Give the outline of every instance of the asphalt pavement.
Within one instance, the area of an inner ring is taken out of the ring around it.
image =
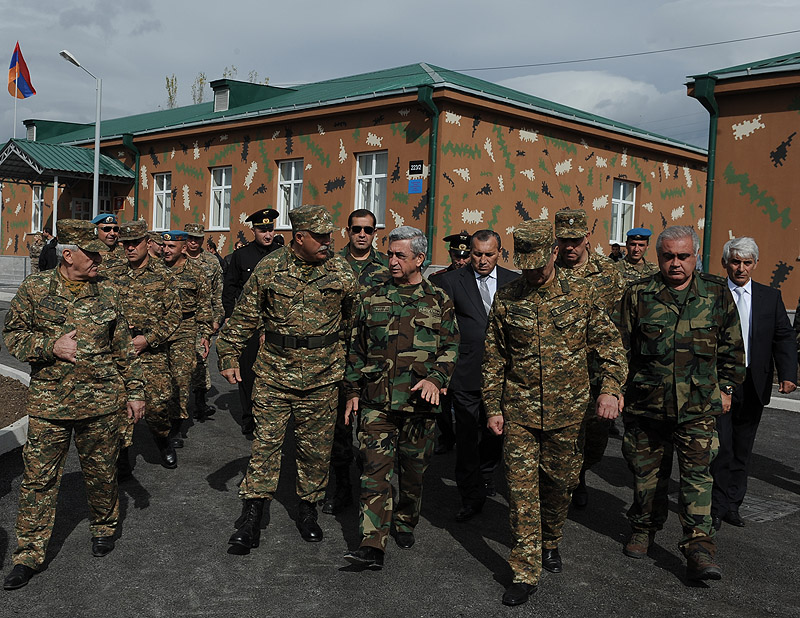
[[[684,580],[684,561],[677,547],[681,532],[677,516],[677,471],[673,471],[670,518],[647,559],[632,560],[621,553],[629,528],[624,514],[631,501],[631,476],[622,458],[619,438],[611,438],[604,461],[588,475],[590,507],[570,513],[561,550],[565,568],[562,574],[544,574],[537,592],[526,605],[507,609],[499,601],[511,575],[505,560],[511,547],[504,485],[476,519],[460,525],[452,518],[460,506],[453,473],[455,452],[434,457],[425,479],[422,515],[413,549],[401,550],[390,539],[384,570],[359,572],[342,559],[345,550],[359,546],[358,513],[356,505],[335,517],[319,514],[325,537],[323,543],[304,543],[295,528],[293,443],[287,439],[280,484],[260,546],[244,557],[228,553],[227,540],[241,509],[236,490],[249,458],[250,442],[240,434],[238,394],[213,370],[212,402],[219,411],[206,422],[191,425],[175,471],[162,468],[146,426],[136,427],[134,480],[120,486],[122,521],[115,550],[105,558],[91,557],[85,494],[78,458],[72,448],[64,470],[53,537],[48,549],[46,567],[23,589],[0,593],[0,616],[69,617],[229,616],[290,617],[386,616],[409,617],[564,616],[682,616],[726,617],[800,616],[797,557],[800,520],[800,416],[793,411],[766,409],[755,447],[748,495],[741,511],[748,523],[742,530],[724,524],[717,536],[722,581],[696,585]],[[14,527],[22,468],[21,448],[0,457],[0,561],[3,576],[9,571],[15,542]],[[2,350],[0,363],[26,368]]]

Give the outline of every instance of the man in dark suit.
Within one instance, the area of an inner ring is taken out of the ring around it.
[[[457,447],[455,477],[462,501],[462,508],[456,515],[456,521],[463,522],[469,520],[481,511],[487,495],[494,495],[492,476],[502,456],[502,438],[487,430],[485,409],[481,394],[482,375],[481,370],[488,316],[495,293],[502,286],[516,279],[519,275],[497,265],[501,247],[500,235],[490,230],[481,230],[472,235],[470,246],[470,263],[465,267],[445,273],[436,279],[436,284],[443,288],[454,302],[457,321],[461,335],[458,361],[447,391],[452,394],[456,421],[456,443]]]
[[[780,393],[790,393],[796,389],[797,369],[797,342],[779,291],[752,281],[751,274],[758,261],[758,246],[752,238],[741,237],[727,241],[723,249],[722,263],[728,274],[727,282],[739,311],[744,343],[747,369],[745,383],[732,390],[732,403],[730,412],[717,417],[717,429],[720,443],[719,452],[711,467],[713,477],[712,518],[714,527],[719,530],[723,521],[740,528],[746,524],[738,512],[746,492],[748,464],[756,433],[763,409],[770,401],[774,371],[777,367]]]

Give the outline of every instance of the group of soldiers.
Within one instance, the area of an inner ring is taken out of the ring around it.
[[[744,351],[736,307],[722,279],[695,271],[698,237],[690,227],[667,227],[657,241],[658,267],[644,259],[652,232],[640,227],[628,231],[625,257],[616,263],[591,250],[586,213],[578,208],[557,211],[555,221],[527,220],[514,229],[514,264],[522,274],[497,278],[500,237],[489,229],[456,238],[475,293],[478,330],[467,324],[455,286],[456,266],[442,275],[441,287],[422,276],[429,239],[418,229],[404,225],[389,233],[386,255],[374,249],[377,226],[372,212],[358,209],[347,218],[347,246],[335,254],[331,234],[337,229],[325,207],[306,205],[290,211],[291,242],[284,246],[272,223],[279,213],[266,208],[250,216],[255,241],[234,252],[223,284],[218,260],[202,251],[203,227],[189,223],[183,231],[152,235],[141,220],[119,226],[112,214],[90,222],[62,219],[58,224],[58,268],[26,278],[11,305],[4,329],[6,344],[16,357],[31,363],[30,427],[17,526],[18,545],[5,588],[20,588],[41,568],[54,517],[58,480],[72,431],[82,461],[91,513],[92,553],[98,557],[112,551],[118,518],[117,482],[126,472],[133,423],[144,415],[166,468],[176,467],[192,391],[199,419],[213,412],[204,402],[210,381],[204,361],[215,332],[220,374],[240,388],[244,432],[253,434],[251,459],[239,490],[242,509],[229,543],[238,554],[257,548],[278,483],[285,434],[292,425],[297,451],[297,527],[304,541],[323,540],[317,512],[339,513],[353,501],[349,470],[357,457],[360,469],[360,546],[344,555],[349,562],[371,570],[383,567],[389,535],[402,550],[414,547],[424,474],[434,449],[436,419],[455,402],[476,424],[468,439],[480,443],[479,423],[502,444],[514,546],[508,561],[514,576],[501,601],[509,606],[527,602],[543,570],[561,572],[560,540],[569,505],[588,505],[585,472],[602,458],[612,421],[624,411],[625,429],[623,452],[635,476],[634,503],[628,514],[633,532],[623,551],[633,558],[643,558],[666,517],[665,463],[680,452],[682,546],[689,579],[717,579],[710,500],[715,417],[731,405],[727,392],[744,380]],[[455,517],[462,522],[478,514],[488,487],[462,492],[464,507]],[[450,379],[467,358],[480,366],[478,384]],[[463,462],[464,477],[479,477],[477,463]],[[390,485],[396,472],[400,486],[396,499]],[[331,468],[335,483],[325,496]]]

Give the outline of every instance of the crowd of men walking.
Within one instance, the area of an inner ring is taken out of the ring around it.
[[[462,504],[454,519],[463,523],[480,515],[500,466],[506,475],[513,546],[508,560],[513,576],[501,599],[506,606],[524,604],[535,590],[543,568],[555,574],[564,570],[559,550],[568,508],[587,508],[586,471],[601,460],[617,416],[624,420],[623,454],[634,476],[627,557],[644,559],[668,514],[667,492],[674,451],[679,454],[681,543],[690,581],[720,579],[713,538],[723,523],[744,526],[739,510],[746,490],[747,466],[761,413],[769,399],[775,367],[781,393],[795,390],[797,379],[797,342],[779,291],[750,281],[759,256],[753,238],[731,239],[722,252],[728,280],[696,270],[699,239],[692,227],[666,227],[656,241],[657,266],[645,260],[652,231],[637,227],[627,233],[626,254],[613,261],[591,250],[586,213],[579,209],[558,210],[553,221],[527,220],[513,230],[515,273],[498,265],[502,238],[491,229],[449,236],[451,266],[427,279],[422,273],[429,240],[419,229],[404,225],[389,232],[386,255],[375,249],[376,218],[369,210],[355,210],[347,220],[348,245],[335,254],[331,235],[337,228],[322,206],[305,205],[290,211],[291,241],[287,246],[273,228],[278,212],[264,208],[248,217],[255,239],[225,260],[202,248],[206,230],[197,223],[164,234],[149,233],[143,220],[120,224],[114,215],[58,222],[54,268],[27,277],[11,304],[2,333],[12,355],[31,364],[29,427],[16,528],[18,543],[4,588],[22,588],[42,567],[53,526],[61,472],[73,433],[90,505],[91,552],[100,558],[113,550],[119,521],[118,484],[132,475],[129,456],[134,423],[144,417],[165,468],[175,468],[185,440],[192,392],[196,419],[215,413],[206,401],[211,382],[206,360],[215,334],[220,374],[239,389],[243,433],[253,435],[251,458],[239,489],[242,509],[228,543],[239,554],[257,548],[278,483],[284,434],[293,426],[297,455],[297,529],[306,542],[323,540],[317,508],[334,515],[352,504],[351,465],[360,467],[359,514],[361,543],[343,558],[365,569],[382,569],[390,535],[400,549],[412,549],[419,520],[424,475],[434,448],[438,419],[441,453],[456,447],[455,477]]]

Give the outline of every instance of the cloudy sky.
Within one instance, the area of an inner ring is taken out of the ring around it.
[[[403,0],[392,2],[309,0],[294,2],[179,0],[130,0],[124,3],[105,0],[39,0],[5,6],[0,27],[0,56],[9,60],[18,39],[38,94],[17,104],[17,137],[24,136],[23,119],[33,118],[93,123],[95,115],[94,80],[58,56],[61,49],[69,49],[89,71],[103,79],[103,117],[107,119],[166,107],[165,77],[174,74],[178,81],[178,105],[192,103],[191,85],[201,71],[211,80],[221,77],[226,67],[236,67],[239,79],[247,80],[251,70],[278,87],[310,82],[425,61],[691,143],[706,147],[708,116],[699,103],[686,96],[686,76],[800,50],[800,33],[629,58],[564,63],[571,61],[684,47],[780,33],[800,28],[799,0],[677,0],[672,2],[631,0],[544,2],[530,0],[458,1]],[[14,99],[6,94],[0,113],[0,141],[5,142],[14,131]]]

